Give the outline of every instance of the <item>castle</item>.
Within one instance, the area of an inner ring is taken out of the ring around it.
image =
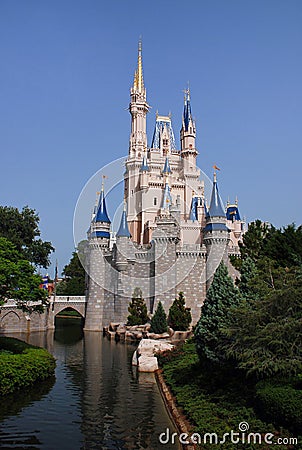
[[[85,330],[101,330],[111,322],[126,322],[129,304],[135,288],[140,288],[150,313],[154,312],[160,300],[167,312],[179,291],[184,292],[187,307],[191,308],[193,323],[197,322],[206,293],[215,271],[221,260],[228,262],[228,255],[239,253],[238,244],[244,232],[244,223],[240,217],[237,201],[224,207],[219,195],[215,171],[209,207],[205,199],[204,180],[200,179],[200,171],[196,165],[197,150],[195,145],[196,128],[191,109],[190,91],[186,90],[180,135],[180,150],[177,149],[170,116],[157,115],[151,146],[147,144],[146,121],[149,108],[143,76],[142,51],[140,42],[138,53],[138,60],[130,95],[131,128],[128,157],[125,163],[124,186],[124,208],[116,238],[112,241],[111,224],[106,207],[106,201],[103,184],[96,210],[93,215],[88,234],[88,264],[87,299]]]

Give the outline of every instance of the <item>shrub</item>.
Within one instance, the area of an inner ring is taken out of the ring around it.
[[[179,292],[178,298],[175,299],[169,310],[168,321],[169,326],[174,330],[183,331],[187,331],[192,320],[190,309],[185,307],[185,298],[183,292]]]
[[[54,374],[55,364],[55,359],[44,349],[32,346],[20,340],[12,338],[0,337],[0,350],[4,350],[0,355],[0,395],[5,395],[13,392],[17,390],[33,384],[37,381],[41,381],[46,379]]]
[[[133,296],[128,308],[129,313],[130,313],[127,318],[127,324],[132,326],[145,324],[149,319],[147,312],[147,307],[143,298],[142,297],[142,292],[140,288],[135,288],[134,291]]]
[[[161,302],[159,301],[157,308],[154,315],[151,320],[151,325],[150,332],[159,334],[163,333],[167,331],[167,319],[165,311]]]
[[[276,425],[280,425],[288,427],[292,431],[297,433],[301,431],[302,427],[302,391],[295,389],[289,385],[276,385],[263,381],[256,384],[256,399],[259,410],[264,413],[265,419],[270,421]]]

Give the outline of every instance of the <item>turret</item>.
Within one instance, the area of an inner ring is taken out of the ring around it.
[[[162,171],[162,174],[164,178],[164,189],[161,207],[161,212],[167,214],[170,210],[171,205],[172,207],[172,199],[169,182],[169,176],[171,175],[172,171],[170,167],[169,160],[168,156],[167,158],[166,156],[164,167]]]
[[[206,245],[208,257],[207,260],[206,274],[207,282],[207,287],[209,287],[212,281],[213,276],[222,259],[227,265],[228,261],[228,254],[227,249],[230,238],[230,231],[226,225],[227,221],[223,205],[219,193],[216,172],[214,172],[213,184],[210,205],[206,217],[206,225],[203,231],[204,244]]]
[[[146,115],[149,109],[146,98],[146,90],[144,84],[143,76],[142,53],[142,44],[139,40],[137,68],[135,72],[133,84],[131,91],[131,99],[129,109],[131,116],[131,131],[129,147],[129,151],[130,157],[135,157],[140,156],[143,152],[147,150],[146,118]]]
[[[167,156],[171,151],[175,151],[176,149],[175,139],[171,120],[171,116],[163,116],[156,114],[156,119],[154,131],[151,145],[151,149],[159,149],[162,156]]]
[[[198,153],[195,146],[196,131],[195,122],[192,116],[190,98],[190,91],[188,88],[185,92],[184,105],[184,109],[182,121],[182,127],[180,132],[181,150],[181,156],[184,161],[184,165],[190,168],[196,168],[196,158]]]
[[[124,207],[121,218],[120,225],[118,231],[116,235],[116,266],[119,271],[126,271],[128,264],[129,250],[129,246],[131,245],[130,241],[131,235],[128,227],[126,209],[126,202],[124,202]]]
[[[93,215],[93,216],[89,232],[89,239],[97,240],[99,245],[102,247],[109,247],[110,237],[110,228],[111,222],[108,215],[106,205],[104,190],[104,184],[103,182],[101,190],[98,204]]]
[[[230,252],[239,253],[239,243],[242,239],[245,229],[245,222],[241,218],[238,206],[238,201],[237,197],[235,201],[232,205],[229,201],[227,204],[226,212],[227,222],[228,229],[229,227],[231,231],[231,241],[230,245],[231,247]]]

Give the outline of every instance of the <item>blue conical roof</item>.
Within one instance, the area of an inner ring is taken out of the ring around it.
[[[216,178],[216,176],[214,176],[213,186],[209,210],[208,212],[210,217],[221,217],[225,216],[225,213],[223,205],[219,195],[219,193]]]
[[[162,172],[164,174],[168,174],[172,173],[170,166],[168,157],[166,157],[164,168]]]
[[[119,229],[116,235],[118,237],[126,237],[130,238],[131,236],[128,226],[127,219],[127,217],[125,209],[124,208],[121,218],[121,220]]]
[[[189,125],[190,120],[194,120],[192,118],[191,106],[190,101],[190,93],[189,88],[186,92],[185,98],[184,111],[183,115],[184,127],[185,131],[188,131]]]
[[[111,222],[108,215],[106,207],[105,197],[104,193],[104,189],[102,188],[100,197],[98,205],[96,214],[94,218],[94,222],[100,222],[111,223]]]
[[[193,197],[192,199],[189,220],[196,221],[194,220],[198,220],[197,205],[198,207],[198,197]]]
[[[172,204],[172,198],[169,185],[168,183],[165,184],[164,194],[163,198],[162,205],[161,207],[164,209],[169,209],[169,208]]]

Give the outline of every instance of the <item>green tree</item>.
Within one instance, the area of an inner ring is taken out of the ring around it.
[[[46,268],[50,265],[49,256],[54,249],[51,243],[47,241],[43,241],[40,237],[39,222],[39,217],[35,210],[25,206],[20,212],[16,207],[0,206],[0,236],[4,237],[14,244],[16,249],[22,254],[23,259],[26,259],[36,265]]]
[[[39,312],[43,312],[45,303],[47,305],[47,292],[40,288],[39,286],[42,280],[40,276],[34,273],[34,269],[30,262],[23,258],[23,255],[16,249],[15,245],[5,238],[0,237],[0,303],[3,304],[8,299],[14,299],[16,302],[18,307],[30,314],[35,311]]]
[[[282,269],[283,273],[281,277],[280,270],[276,288],[270,288],[266,295],[262,296],[252,303],[247,301],[234,308],[228,322],[225,326],[223,333],[227,339],[223,342],[222,349],[226,356],[236,360],[238,368],[245,370],[248,375],[255,375],[260,378],[281,375],[287,377],[302,371],[302,337],[301,328],[302,306],[302,274],[301,269]]]
[[[190,309],[185,307],[185,298],[183,292],[179,292],[178,299],[176,297],[169,310],[168,319],[168,324],[173,330],[184,331],[188,330],[190,324],[192,320]]]
[[[86,258],[87,241],[85,240],[79,243],[77,249],[72,254],[70,261],[64,268],[62,272],[64,278],[61,282],[57,284],[56,293],[59,295],[71,296],[74,295],[85,295],[86,279],[86,275],[84,267]]]
[[[250,222],[247,232],[243,236],[243,244],[240,243],[240,250],[242,259],[249,257],[255,261],[259,259],[263,254],[263,250],[265,241],[270,231],[271,224],[264,223],[259,219],[254,222]]]
[[[205,358],[209,361],[217,363],[223,359],[220,349],[223,336],[221,330],[224,326],[230,315],[231,308],[238,305],[240,298],[239,290],[234,284],[232,279],[228,274],[228,270],[225,264],[221,262],[214,275],[212,283],[208,290],[207,295],[201,310],[201,316],[194,330],[196,349],[202,362]]]
[[[127,324],[132,326],[137,325],[141,325],[147,323],[149,319],[147,311],[147,307],[143,298],[142,297],[142,293],[141,289],[137,287],[137,288],[134,289],[132,300],[129,304],[128,310],[129,314],[127,320]]]
[[[165,311],[161,302],[159,301],[157,308],[151,320],[151,325],[150,332],[159,334],[164,333],[167,331],[167,317]]]
[[[249,257],[246,257],[242,262],[240,270],[240,278],[235,281],[243,298],[252,300],[258,296],[257,290],[255,288],[254,281],[258,274],[255,262]]]

